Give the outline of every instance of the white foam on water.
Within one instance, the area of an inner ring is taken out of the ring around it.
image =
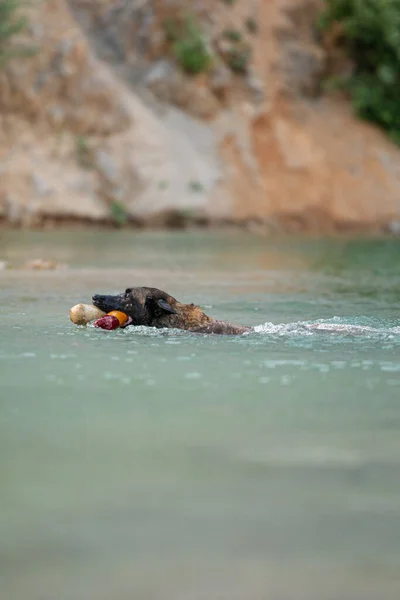
[[[328,320],[322,319],[316,322],[298,322],[282,324],[275,324],[268,322],[254,327],[255,333],[282,335],[299,335],[310,336],[321,332],[341,334],[364,335],[372,334],[377,335],[400,335],[400,326],[388,327],[375,327],[368,325],[357,325],[339,321],[339,318],[335,317]]]
[[[307,330],[307,324],[303,322],[299,322],[283,324],[276,324],[269,322],[253,327],[256,333],[270,334],[285,335],[291,335],[295,334],[312,335],[312,332]]]

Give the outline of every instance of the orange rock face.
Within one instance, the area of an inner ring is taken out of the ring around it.
[[[229,189],[234,198],[233,217],[239,220],[247,219],[288,229],[302,229],[320,231],[349,228],[379,230],[400,217],[400,149],[392,144],[378,128],[356,119],[346,99],[328,98],[316,94],[325,62],[324,52],[315,39],[314,23],[322,4],[320,0],[261,0],[259,11],[260,34],[254,45],[254,63],[267,92],[267,99],[264,106],[252,111],[245,107],[237,113],[245,133],[240,141],[234,129],[224,137],[221,147],[222,156],[232,167]]]
[[[233,214],[237,220],[253,219],[287,228],[328,231],[334,229],[353,228],[380,229],[392,220],[399,219],[400,201],[399,172],[400,152],[379,130],[367,124],[355,120],[347,106],[339,102],[323,100],[313,105],[291,106],[283,113],[278,105],[249,124],[249,144],[252,148],[255,167],[249,168],[239,151],[234,139],[228,138],[224,140],[221,151],[226,161],[233,165],[231,191],[235,198]]]

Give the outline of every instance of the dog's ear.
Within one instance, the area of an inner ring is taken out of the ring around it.
[[[176,310],[167,302],[167,300],[161,298],[156,300],[156,304],[158,308],[159,308],[164,312],[172,314],[178,314]]]

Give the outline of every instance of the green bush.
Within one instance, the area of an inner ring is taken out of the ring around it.
[[[241,45],[234,46],[227,52],[226,59],[229,66],[233,72],[242,75],[247,73],[248,68],[248,64],[251,57],[251,47],[246,44],[239,44]]]
[[[180,65],[186,72],[194,75],[207,70],[211,63],[212,55],[208,47],[206,39],[204,34],[199,26],[193,18],[187,18],[179,33],[175,33],[177,38],[173,46],[173,51],[176,58]]]
[[[242,35],[240,31],[233,29],[226,29],[223,33],[223,37],[228,40],[232,42],[237,43],[241,42],[242,38]]]
[[[178,26],[176,20],[171,17],[167,17],[162,23],[166,38],[168,42],[175,42],[178,36]]]
[[[110,206],[110,215],[113,222],[116,227],[121,227],[127,224],[129,220],[129,216],[127,210],[125,206],[122,202],[113,201]]]
[[[93,168],[93,161],[92,152],[89,145],[86,137],[80,134],[76,139],[76,160],[78,165],[82,168],[89,170]]]
[[[319,25],[324,30],[329,30],[334,23],[340,23],[348,51],[354,62],[354,72],[346,82],[346,86],[350,93],[355,110],[361,118],[377,123],[387,131],[393,140],[400,144],[400,0],[326,0],[326,7],[321,17]]]
[[[258,24],[256,20],[252,17],[248,17],[245,22],[248,32],[254,35],[258,33]]]
[[[28,25],[28,21],[26,17],[20,15],[20,8],[23,3],[19,0],[0,0],[0,67],[3,67],[5,63],[12,58],[30,56],[35,52],[34,48],[15,43],[13,38],[18,34],[26,29]]]

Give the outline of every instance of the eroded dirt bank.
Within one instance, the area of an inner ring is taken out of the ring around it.
[[[316,39],[314,24],[321,0],[237,0],[232,6],[222,2],[164,2],[160,0],[131,1],[47,0],[29,9],[30,27],[20,38],[39,49],[31,59],[14,59],[0,74],[0,219],[3,226],[31,227],[82,224],[164,226],[243,224],[255,230],[321,231],[354,230],[399,232],[400,228],[400,151],[377,128],[355,119],[345,98],[327,98],[320,93],[320,82],[326,68],[327,55]],[[211,70],[195,77],[184,75],[170,51],[165,21],[178,18],[184,6],[200,23],[215,56]],[[238,43],[246,63],[232,69],[232,45]]]

